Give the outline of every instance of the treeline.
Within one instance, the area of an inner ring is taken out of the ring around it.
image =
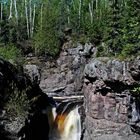
[[[0,0],[0,39],[0,46],[15,46],[26,50],[26,47],[30,47],[33,52],[38,55],[48,55],[53,56],[57,55],[60,49],[61,42],[64,35],[63,31],[66,28],[72,28],[72,40],[82,42],[80,43],[90,42],[94,44],[98,47],[98,56],[121,56],[125,57],[130,55],[139,54],[140,48],[140,0],[76,0]]]

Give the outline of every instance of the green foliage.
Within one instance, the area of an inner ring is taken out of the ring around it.
[[[103,33],[103,38],[101,42],[103,42],[98,46],[99,50],[98,55],[101,56],[115,56],[123,59],[129,57],[129,58],[133,56],[135,54],[136,57],[139,54],[140,50],[140,37],[139,39],[140,31],[140,22],[139,18],[140,6],[139,2],[134,0],[135,1],[128,0],[124,2],[122,1],[115,0],[115,1],[110,2],[110,6],[108,9],[108,14],[106,17],[106,24]]]
[[[39,25],[35,36],[34,37],[34,47],[35,53],[39,55],[43,54],[44,55],[48,55],[53,56],[53,57],[57,55],[59,51],[59,30],[58,32],[59,26],[58,28],[59,24],[58,18],[59,16],[59,9],[55,7],[54,7],[48,2],[46,6],[43,10],[43,14],[42,16],[44,17],[42,22],[41,24],[39,20],[38,26]],[[58,4],[56,3],[54,2],[54,4]]]
[[[104,41],[106,48],[107,46],[106,51],[106,55],[111,55],[115,56],[120,53],[120,52],[123,48],[123,44],[121,36],[122,34],[122,30],[123,26],[122,21],[122,10],[120,6],[119,8],[118,1],[116,0],[111,2],[111,5],[108,11],[107,21],[106,22],[106,26],[103,37],[103,43]]]
[[[132,94],[136,95],[140,95],[140,87],[135,87],[135,88],[131,90]]]
[[[40,31],[39,31],[34,38],[34,46],[35,54],[38,55],[44,55],[48,54],[52,56],[56,56],[58,54],[59,50],[59,39],[56,33],[51,31],[49,32],[47,32],[44,30]]]
[[[4,58],[4,59],[14,63],[22,63],[23,61],[21,50],[16,47],[12,45],[9,45],[5,46],[1,46],[0,49],[0,57]]]
[[[21,19],[19,23],[17,25],[17,22],[13,19],[9,19],[11,20],[4,20],[0,21],[0,30],[1,28],[0,37],[0,43],[2,43],[6,45],[9,44],[13,44],[17,46],[18,43],[27,39],[27,35],[25,31],[26,30],[26,26],[25,26],[26,24],[25,19]]]
[[[3,16],[0,22],[0,43],[5,45],[13,43],[16,47],[23,43],[26,40],[31,40],[34,52],[38,55],[44,55],[55,56],[59,53],[60,47],[60,38],[65,28],[69,27],[73,30],[72,38],[76,41],[83,43],[90,42],[96,45],[99,49],[98,54],[100,56],[105,56],[126,57],[134,55],[139,55],[140,53],[140,2],[136,0],[112,0],[114,1],[106,0],[52,0],[54,1],[46,0],[32,1],[31,6],[29,1],[27,1],[27,7],[24,0],[20,0],[22,1],[17,1],[17,5],[18,19],[16,18],[16,14],[15,9],[12,9],[12,18],[8,19],[9,15],[10,5],[10,0],[7,5],[5,3],[3,6]],[[25,9],[28,9],[26,14]],[[30,29],[28,33],[28,28]]]
[[[12,91],[6,104],[5,103],[5,108],[7,112],[8,115],[12,118],[18,117],[22,117],[26,118],[29,112],[30,106],[29,100],[28,100],[27,96],[26,91],[20,91],[18,88],[14,87],[13,86],[13,91]]]
[[[138,54],[140,50],[140,37],[139,39],[140,31],[140,19],[139,21],[140,17],[139,14],[140,10],[140,6],[139,1],[133,0],[135,1],[132,1],[128,0],[128,5],[126,9],[125,18],[125,25],[123,29],[123,36],[122,36],[124,43],[124,47],[122,48],[124,48],[121,53],[123,55],[127,57],[127,56],[138,55]]]

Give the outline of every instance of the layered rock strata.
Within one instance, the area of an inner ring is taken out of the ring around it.
[[[108,58],[99,58],[93,59],[90,63],[85,66],[84,75],[85,76],[83,90],[85,98],[85,111],[86,115],[85,124],[85,129],[84,140],[136,140],[140,139],[139,132],[140,134],[140,114],[139,91],[136,93],[133,92],[140,83],[140,59],[136,59],[136,60],[132,62],[128,62],[115,60],[111,60]]]

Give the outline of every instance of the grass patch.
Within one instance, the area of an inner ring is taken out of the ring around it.
[[[21,50],[16,47],[12,45],[7,45],[9,46],[1,46],[0,49],[0,57],[1,57],[6,60],[11,62],[12,64],[19,63],[23,63],[23,59]]]
[[[10,117],[11,118],[13,119],[17,117],[22,117],[27,118],[30,108],[30,103],[26,93],[26,90],[21,91],[17,88],[15,87],[11,93],[8,99],[8,100],[5,105],[5,109],[7,113]]]

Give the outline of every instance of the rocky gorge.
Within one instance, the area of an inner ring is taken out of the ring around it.
[[[90,44],[84,44],[86,45],[79,44],[75,47],[70,47],[72,46],[71,42],[64,44],[61,52],[59,57],[56,62],[49,70],[52,71],[46,72],[47,68],[42,70],[42,74],[41,78],[40,87],[47,95],[52,96],[61,96],[84,95],[84,110],[82,114],[83,118],[83,134],[82,139],[87,140],[91,140],[95,139],[100,140],[124,140],[139,139],[139,123],[140,119],[139,108],[139,90],[140,62],[140,58],[130,61],[123,61],[111,58],[104,57],[96,58],[97,49],[94,45]]]
[[[140,133],[140,92],[139,88],[140,84],[140,58],[137,58],[131,61],[120,60],[112,58],[104,57],[96,58],[97,49],[94,45],[90,43],[72,45],[74,44],[70,41],[64,44],[60,54],[57,60],[52,62],[46,61],[34,63],[34,57],[28,57],[28,63],[24,66],[24,70],[22,70],[22,74],[18,72],[11,64],[6,62],[3,60],[0,61],[0,91],[1,97],[4,104],[9,96],[5,90],[9,83],[15,79],[17,87],[20,89],[27,89],[27,95],[28,99],[34,101],[31,107],[28,118],[18,119],[23,122],[17,123],[23,125],[16,127],[19,129],[11,131],[11,130],[4,126],[8,123],[4,123],[4,114],[6,117],[5,110],[2,103],[1,108],[1,116],[2,120],[1,122],[2,134],[7,137],[9,132],[10,138],[8,139],[18,139],[18,134],[23,135],[22,131],[26,131],[27,127],[29,131],[28,135],[34,135],[34,137],[29,136],[28,139],[33,140],[48,139],[46,133],[44,133],[44,129],[48,131],[48,123],[45,118],[50,117],[42,114],[42,110],[46,108],[50,105],[56,104],[48,97],[69,97],[73,96],[75,97],[80,96],[84,101],[83,106],[80,111],[82,118],[82,135],[81,139],[86,140],[140,140],[139,132]],[[11,121],[12,125],[11,129],[15,127],[13,125],[15,121]],[[30,123],[25,121],[26,120],[30,121]],[[32,132],[31,128],[34,129]],[[34,97],[39,97],[37,99]],[[40,118],[39,120],[35,118]],[[39,136],[36,134],[39,133]],[[38,129],[43,128],[40,130]]]

